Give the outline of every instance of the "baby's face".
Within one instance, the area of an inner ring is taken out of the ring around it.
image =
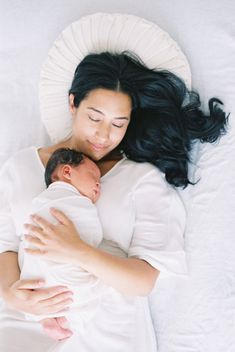
[[[98,167],[93,161],[86,157],[84,157],[83,161],[77,166],[76,167],[72,167],[71,174],[71,181],[70,183],[75,187],[76,187],[81,194],[91,199],[91,200],[94,204],[97,201],[100,194],[100,179],[101,175],[100,171]]]

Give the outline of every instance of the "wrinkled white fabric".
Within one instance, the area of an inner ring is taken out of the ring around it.
[[[71,304],[69,312],[34,316],[27,314],[25,318],[38,321],[48,317],[54,317],[65,316],[74,330],[80,330],[86,327],[98,307],[102,293],[104,293],[105,286],[98,278],[76,265],[48,260],[30,255],[23,250],[25,247],[34,248],[34,246],[25,241],[23,234],[18,234],[22,240],[21,243],[19,253],[21,253],[20,258],[21,279],[29,279],[41,277],[45,278],[45,287],[49,287],[59,285],[65,285],[74,293],[73,298],[73,304]],[[75,187],[70,184],[60,181],[53,183],[45,190],[33,199],[30,214],[36,213],[51,222],[56,224],[57,220],[52,216],[49,210],[52,206],[64,212],[74,223],[82,240],[91,245],[97,247],[100,243],[103,237],[101,223],[100,223],[96,207],[89,198],[82,196]],[[31,222],[29,217],[27,222]]]

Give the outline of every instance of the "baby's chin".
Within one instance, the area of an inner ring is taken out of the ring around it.
[[[92,202],[92,203],[96,203],[99,198],[99,194],[96,195],[94,195],[92,200],[91,198]]]
[[[98,194],[94,194],[95,192],[91,194],[87,194],[83,193],[80,191],[81,194],[86,197],[90,199],[93,204],[96,203],[96,202],[98,199],[100,195]]]

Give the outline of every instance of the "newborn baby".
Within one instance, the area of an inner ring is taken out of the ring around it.
[[[66,148],[61,148],[54,152],[48,162],[45,172],[45,178],[47,189],[33,199],[30,214],[35,213],[55,224],[57,221],[50,213],[49,209],[53,207],[63,211],[74,223],[82,240],[93,246],[97,247],[100,243],[102,239],[102,230],[95,205],[100,193],[100,170],[93,161],[74,150]],[[45,278],[45,287],[57,285],[66,285],[73,293],[73,302],[68,312],[44,316],[34,316],[27,314],[25,318],[36,320],[40,320],[45,328],[54,324],[62,324],[66,321],[68,321],[72,330],[81,329],[85,327],[94,314],[99,304],[104,285],[93,275],[79,267],[74,265],[52,261],[31,256],[24,251],[24,256],[21,271],[21,279],[29,279],[41,277]],[[22,243],[23,247],[31,247],[22,237]],[[59,339],[58,334],[51,332],[51,337]]]

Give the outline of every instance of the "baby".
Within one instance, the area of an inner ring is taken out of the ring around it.
[[[52,155],[47,164],[45,172],[45,178],[47,189],[33,199],[30,214],[36,213],[55,224],[57,222],[50,213],[49,209],[53,207],[63,211],[74,223],[82,239],[91,245],[97,247],[100,243],[102,239],[102,230],[95,205],[100,193],[100,173],[99,169],[93,161],[74,150],[66,148],[62,148],[55,151]],[[62,324],[62,316],[64,316],[70,324],[73,330],[85,328],[85,327],[94,314],[99,304],[104,285],[93,275],[79,267],[74,265],[52,261],[31,256],[24,251],[24,256],[21,271],[21,279],[43,277],[45,280],[45,287],[49,287],[55,285],[66,285],[73,293],[73,302],[68,312],[44,316],[34,316],[27,314],[25,318],[41,321],[44,327],[55,324]],[[22,247],[31,247],[22,239]],[[59,338],[55,331],[55,337],[52,332],[50,337]]]

